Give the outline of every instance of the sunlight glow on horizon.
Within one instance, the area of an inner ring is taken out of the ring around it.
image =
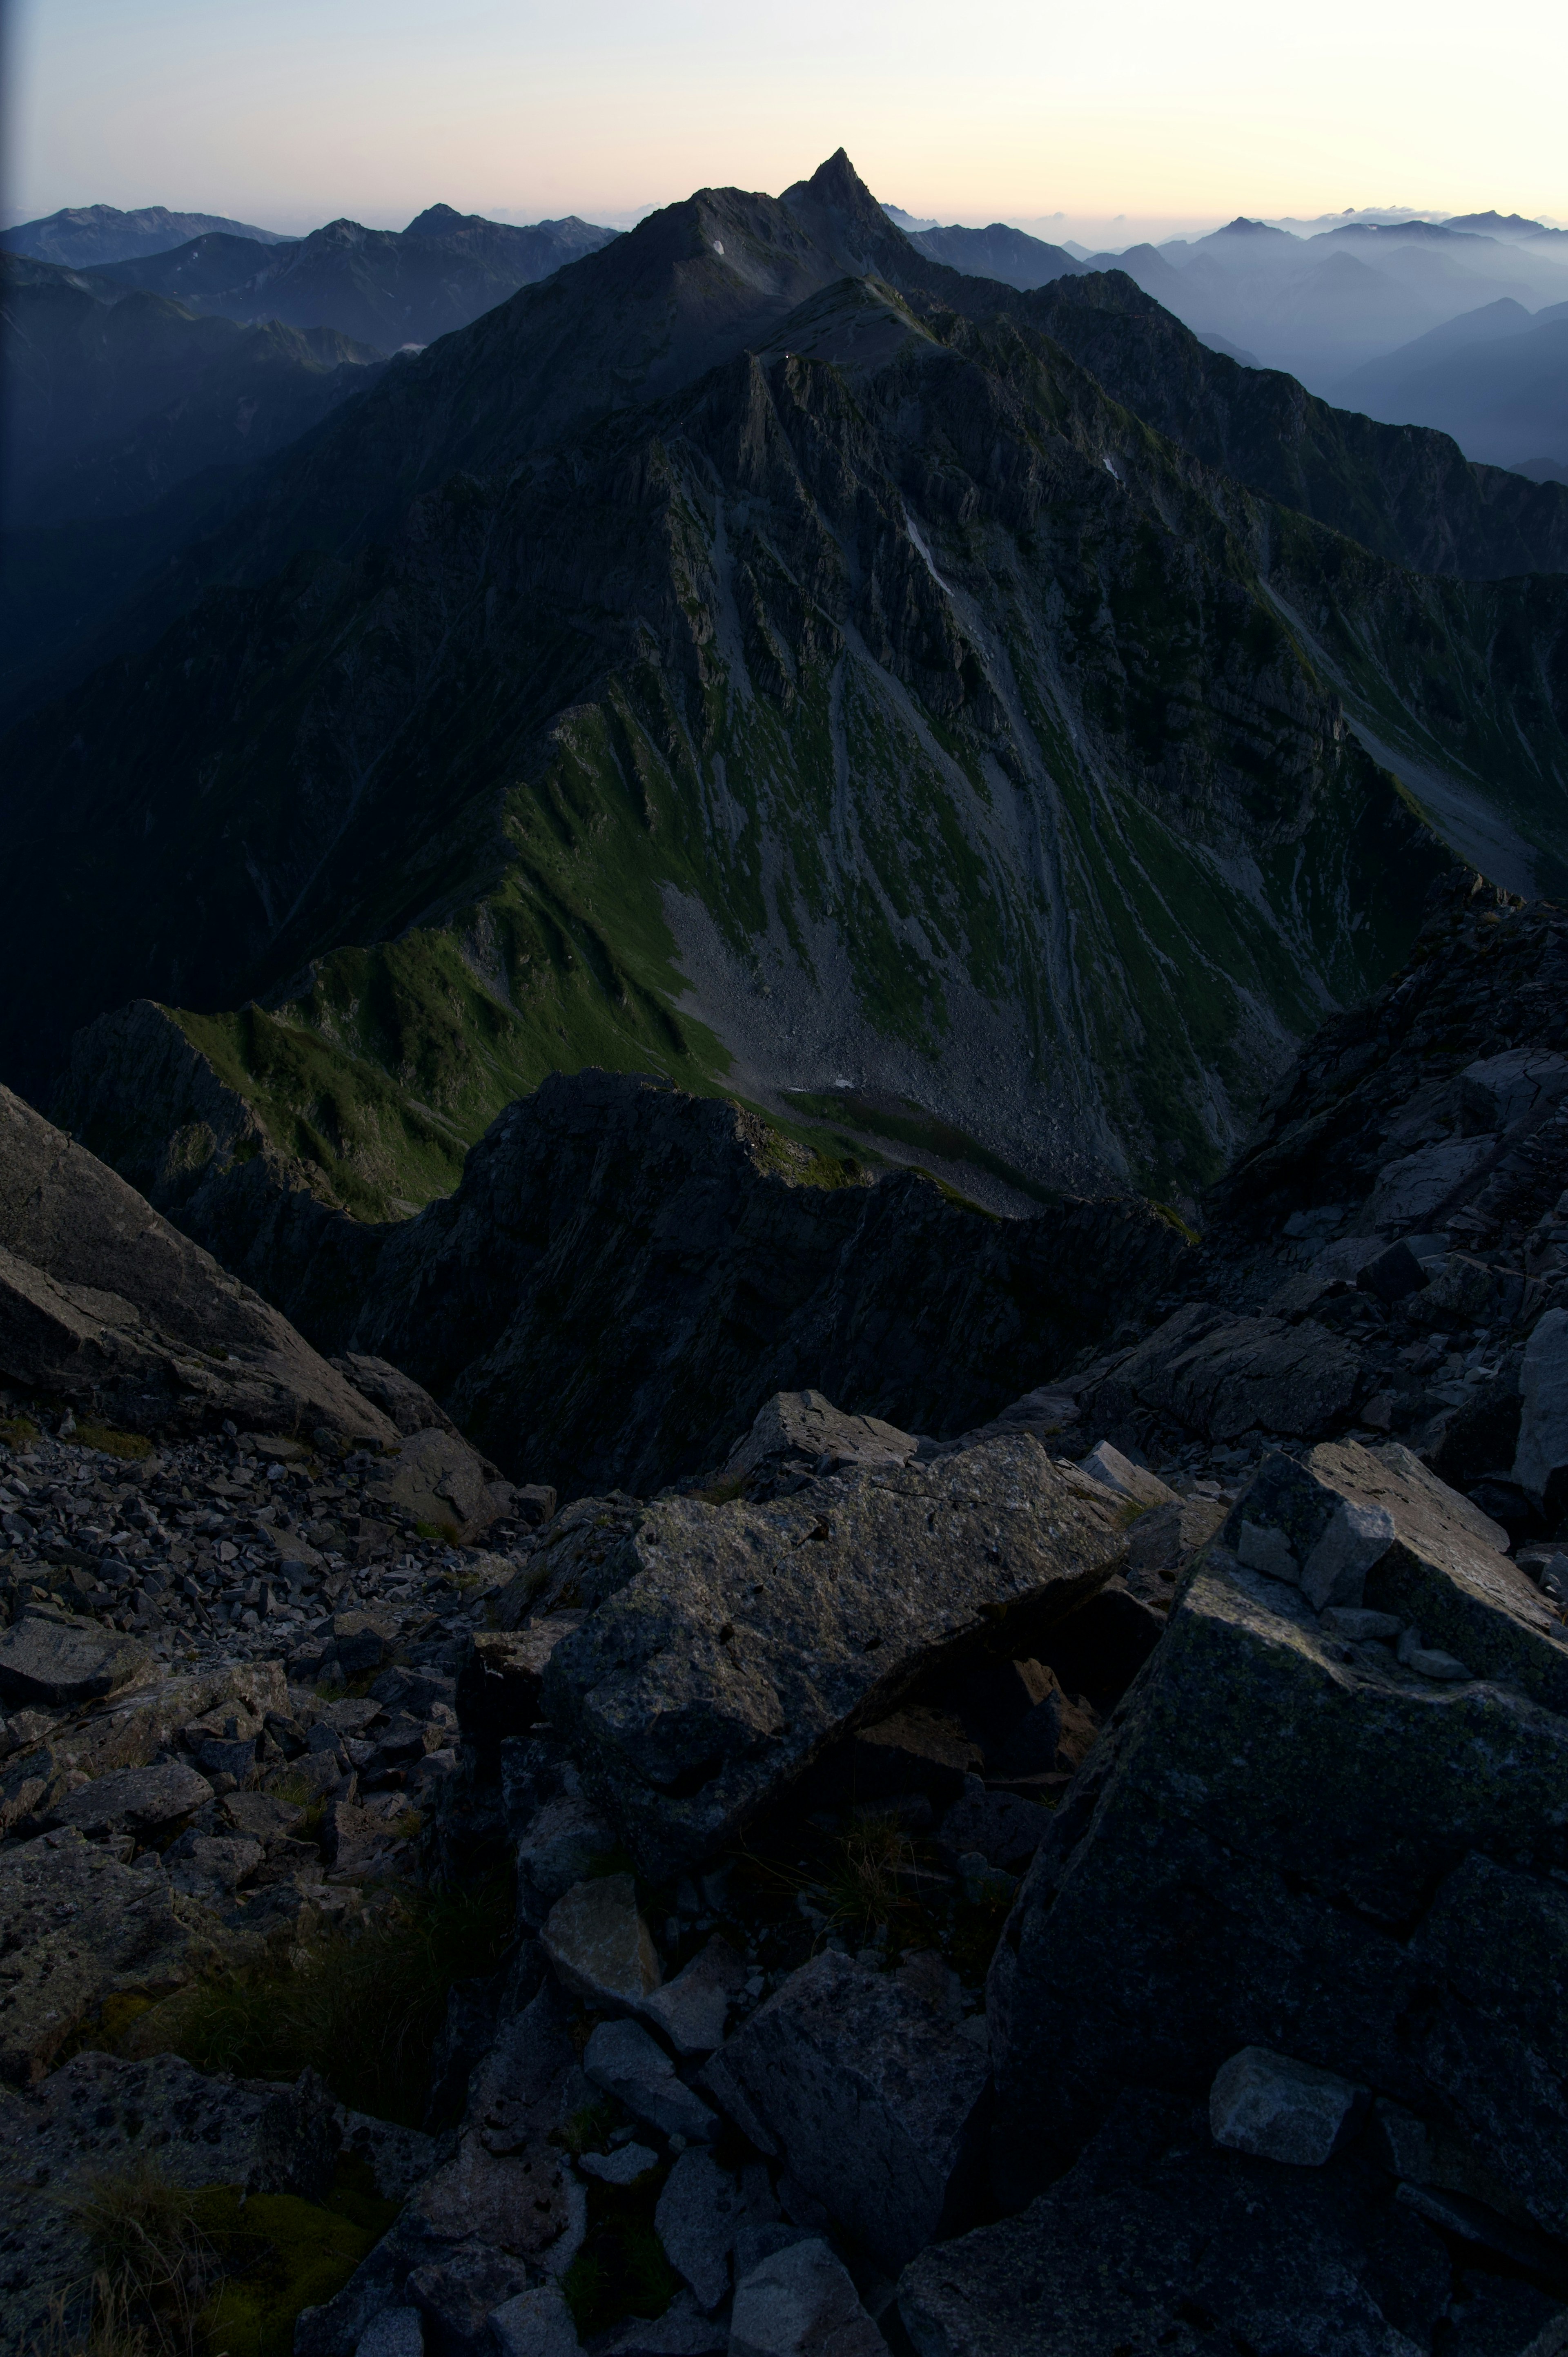
[[[290,231],[341,215],[398,228],[431,201],[522,221],[574,212],[619,226],[704,184],[781,189],[842,145],[876,194],[923,218],[1018,221],[1037,235],[1117,245],[1199,230],[1237,214],[1306,217],[1371,204],[1568,217],[1568,145],[1561,137],[1561,71],[1568,58],[1565,11],[1539,0],[1504,8],[1478,38],[1474,10],[1451,0],[1329,0],[1315,17],[1265,17],[1239,0],[1202,0],[1186,14],[1133,0],[1115,16],[980,0],[961,18],[936,0],[864,0],[853,8],[800,0],[785,23],[701,0],[670,0],[658,14],[606,0],[591,17],[492,0],[456,0],[439,15],[404,0],[13,0],[6,91],[9,219],[92,202],[210,211]]]

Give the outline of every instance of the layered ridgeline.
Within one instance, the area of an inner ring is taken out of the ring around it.
[[[170,568],[121,627],[129,651],[14,731],[5,748],[5,1074],[42,1095],[76,1027],[136,996],[201,1012],[114,1022],[78,1045],[77,1069],[122,1058],[250,1107],[223,1150],[292,1154],[310,1184],[373,1214],[444,1192],[494,1111],[554,1068],[639,1069],[1040,1188],[1130,1181],[1160,1193],[1193,1189],[1222,1162],[1302,1033],[1397,965],[1449,851],[1419,813],[1446,795],[1545,889],[1564,883],[1563,579],[1505,576],[1560,561],[1568,499],[1519,479],[1504,492],[1435,436],[1353,426],[1288,387],[1308,431],[1269,468],[1244,386],[1284,387],[1208,353],[1126,282],[1090,275],[1026,294],[944,269],[896,231],[841,156],[780,199],[704,190],[403,364],[263,471],[255,502]],[[1413,794],[1371,759],[1343,716],[1348,694],[1434,749]],[[1190,399],[1128,406],[1161,337]],[[1204,447],[1205,385],[1230,388],[1231,451]],[[192,1118],[180,1151],[199,1161],[218,1133]]]

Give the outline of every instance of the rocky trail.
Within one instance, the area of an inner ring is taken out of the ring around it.
[[[1003,1223],[908,1175],[825,1195],[662,1091],[591,1074],[500,1120],[456,1198],[348,1264],[318,1205],[281,1259],[272,1307],[255,1226],[242,1283],[97,1159],[9,1097],[0,1135],[0,1507],[6,1627],[0,1633],[0,2328],[7,2349],[315,2357],[1546,2357],[1568,2345],[1568,915],[1467,881],[1439,895],[1410,963],[1377,999],[1320,1029],[1188,1243],[1139,1203],[1067,1206]],[[529,1383],[567,1381],[569,1348],[592,1375],[595,1468],[619,1417],[643,1491],[554,1476]],[[575,1265],[570,1341],[529,1371]],[[648,1144],[621,1227],[606,1208]],[[671,1314],[702,1264],[702,1315]],[[605,1215],[584,1272],[582,1203]]]

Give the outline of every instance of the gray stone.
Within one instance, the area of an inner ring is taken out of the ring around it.
[[[1394,1160],[1384,1167],[1361,1217],[1368,1227],[1387,1232],[1410,1228],[1436,1212],[1495,1151],[1495,1141],[1482,1137],[1446,1139]]]
[[[1211,1540],[1226,1518],[1227,1509],[1221,1501],[1196,1495],[1150,1509],[1130,1526],[1128,1536],[1128,1573],[1145,1570],[1183,1570],[1198,1550]]]
[[[461,2136],[455,2155],[414,2190],[409,2207],[424,2235],[456,2243],[476,2237],[493,2250],[542,2258],[571,2233],[582,2198],[563,2152],[542,2139],[521,2149],[497,2154],[483,2135],[472,2131]]]
[[[492,2311],[488,2322],[490,2340],[499,2357],[575,2357],[581,2344],[560,2289],[553,2284],[519,2293]]]
[[[1241,2350],[1270,2357],[1403,2357],[1434,2349],[1448,2307],[1452,2277],[1446,2252],[1431,2228],[1387,2201],[1386,2181],[1347,2157],[1318,2171],[1286,2168],[1214,2147],[1197,2103],[1129,2095],[1069,2174],[1021,2213],[921,2253],[898,2280],[898,2314],[919,2357],[1223,2357]]]
[[[610,2345],[607,2357],[723,2357],[729,2345],[728,2319],[715,2320],[704,2315],[690,2292],[682,2292],[658,2319],[630,2319]]]
[[[661,1967],[650,1933],[638,1910],[634,1879],[628,1873],[600,1877],[577,1883],[553,1906],[541,1934],[541,1945],[566,1988],[600,2007],[637,2010],[661,1982]]]
[[[407,2274],[404,2288],[408,2299],[415,2304],[426,2320],[426,2344],[435,2357],[497,2357],[489,2331],[489,2318],[509,2300],[530,2288],[525,2261],[475,2240],[446,2254],[431,2257]],[[306,2310],[306,2318],[326,2313]],[[295,2352],[302,2347],[296,2329]]]
[[[1520,1385],[1523,1406],[1512,1478],[1539,1501],[1543,1499],[1553,1475],[1568,1467],[1568,1309],[1555,1308],[1548,1310],[1538,1321],[1526,1344]]]
[[[515,1852],[520,1921],[532,1928],[542,1926],[557,1902],[589,1874],[596,1862],[615,1847],[615,1831],[585,1794],[575,1769],[567,1766],[562,1789],[542,1802],[533,1813],[517,1842]]]
[[[581,2172],[607,2184],[622,2187],[630,2185],[659,2165],[659,2154],[650,2147],[631,2141],[607,2155],[585,2153],[578,2157],[577,2165]]]
[[[441,2141],[420,2131],[350,2110],[342,2115],[343,2154],[364,2163],[370,2169],[379,2197],[400,2201],[432,2172],[445,2154]]]
[[[755,1482],[757,1477],[796,1470],[809,1473],[845,1467],[885,1469],[901,1466],[915,1455],[916,1437],[876,1417],[844,1414],[819,1391],[777,1394],[758,1411],[749,1432],[709,1484],[710,1488]]]
[[[1093,1394],[1092,1413],[1100,1424],[1119,1424],[1143,1407],[1159,1410],[1213,1440],[1229,1440],[1255,1429],[1280,1435],[1305,1435],[1333,1426],[1349,1415],[1360,1383],[1360,1357],[1349,1342],[1310,1318],[1293,1325],[1273,1317],[1238,1317],[1203,1303],[1188,1303],[1107,1372]]]
[[[67,1710],[113,1694],[150,1671],[151,1659],[142,1645],[91,1622],[50,1616],[26,1616],[0,1635],[0,1698],[10,1707],[35,1706]]]
[[[621,1543],[618,1587],[553,1653],[544,1678],[545,1706],[644,1873],[656,1880],[702,1862],[837,1734],[897,1700],[901,1688],[964,1646],[1011,1623],[1042,1626],[1083,1600],[1115,1569],[1122,1553],[1119,1513],[1100,1485],[1053,1463],[1033,1438],[992,1441],[929,1466],[826,1478],[772,1505],[708,1505],[691,1498],[657,1501]]]
[[[1314,1609],[1361,1606],[1367,1574],[1394,1543],[1395,1524],[1388,1509],[1348,1495],[1328,1469],[1317,1470],[1318,1451],[1303,1462],[1276,1451],[1266,1456],[1226,1525],[1224,1534],[1244,1566],[1299,1587]]]
[[[632,2115],[667,2136],[683,2135],[690,2143],[711,2141],[720,2125],[707,2104],[680,2080],[668,2056],[648,2031],[632,2020],[603,2021],[595,2029],[583,2056],[583,2067],[590,2082],[620,2101]]]
[[[188,1895],[218,1898],[230,1896],[263,1865],[265,1855],[260,1844],[239,1836],[186,1835],[164,1853],[172,1888]]]
[[[1071,2160],[1132,2080],[1197,2090],[1243,2045],[1284,2051],[1453,2126],[1492,2153],[1544,2232],[1568,2230],[1568,2050],[1544,1990],[1568,1925],[1568,1892],[1552,1877],[1568,1867],[1568,1717],[1527,1697],[1516,1681],[1520,1634],[1510,1610],[1463,1590],[1476,1681],[1434,1684],[1344,1662],[1342,1642],[1275,1613],[1214,1549],[1173,1611],[1164,1642],[1053,1822],[998,1943],[986,1990],[999,2116],[992,2150],[1002,2198],[1014,2204]],[[1402,1534],[1411,1577],[1463,1587],[1463,1550],[1448,1572]]]
[[[490,2150],[503,2154],[524,2150],[559,2127],[569,2102],[569,2088],[577,2077],[577,2053],[565,2030],[570,2010],[558,1990],[546,1979],[522,2008],[503,2020],[470,2078],[466,2125],[478,2133]]]
[[[1429,1283],[1425,1270],[1408,1242],[1402,1240],[1363,1265],[1356,1277],[1358,1288],[1373,1294],[1391,1305],[1420,1290]]]
[[[510,1499],[510,1485],[503,1483],[496,1469],[450,1426],[424,1428],[403,1438],[393,1460],[371,1486],[371,1495],[422,1522],[450,1530],[459,1543],[467,1543],[506,1510]]]
[[[825,2242],[808,2238],[767,2259],[737,2285],[731,2319],[730,2357],[886,2357],[886,2342],[861,2304],[850,2274]]]
[[[1322,1626],[1326,1631],[1349,1642],[1368,1642],[1397,1640],[1402,1626],[1396,1616],[1361,1608],[1328,1607],[1320,1615]]]
[[[988,2074],[984,2057],[908,1988],[829,1950],[798,1971],[709,2061],[701,2083],[761,2151],[785,2154],[791,2175],[885,2266],[896,2267],[935,2235],[955,2232],[978,2192]]]
[[[1351,2133],[1369,2100],[1368,2091],[1333,2074],[1260,2047],[1248,2047],[1230,2059],[1216,2074],[1209,2094],[1209,2124],[1215,2142],[1236,2150],[1297,2166],[1323,2167]]]
[[[655,2229],[669,2259],[687,2283],[699,2305],[707,2311],[718,2308],[731,2289],[730,2255],[738,2228],[754,2214],[738,2180],[727,2171],[720,2169],[705,2151],[691,2149],[679,2156],[655,2208]]]
[[[111,1771],[54,1803],[48,1812],[49,1822],[91,1835],[128,1831],[144,1840],[164,1834],[215,1798],[211,1784],[185,1762],[172,1761],[166,1765]]]
[[[867,1801],[914,1792],[925,1794],[937,1806],[948,1805],[962,1792],[967,1776],[983,1767],[984,1753],[954,1715],[917,1704],[855,1732],[847,1767],[854,1797]]]
[[[22,2086],[42,2076],[65,2040],[113,1995],[160,1995],[183,1984],[193,1971],[192,1935],[174,1910],[166,1871],[155,1856],[128,1867],[107,1849],[92,1847],[71,1831],[0,1848],[0,1954],[5,1961],[0,1986],[0,2079]]]
[[[475,1636],[457,1679],[456,1704],[459,1726],[466,1739],[474,1744],[483,1762],[494,1764],[502,1740],[526,1737],[541,1715],[541,1681],[554,1646],[581,1624],[582,1614],[561,1612],[517,1630],[483,1631]]]
[[[679,2054],[694,2056],[708,2053],[723,2042],[729,2007],[747,1979],[748,1967],[722,1937],[716,1934],[674,1979],[646,1996],[639,2009],[643,2017],[661,2031]]]
[[[424,2321],[417,2308],[399,2304],[388,2307],[373,2319],[355,2346],[354,2357],[424,2357]]]
[[[1469,1135],[1499,1133],[1557,1104],[1568,1089],[1568,1058],[1550,1050],[1523,1048],[1505,1050],[1468,1065],[1459,1078],[1457,1094],[1463,1123]]]
[[[978,1778],[972,1778],[965,1794],[943,1818],[940,1831],[940,1844],[950,1854],[979,1853],[990,1866],[1020,1869],[1035,1856],[1050,1821],[1038,1805],[1012,1792],[988,1792]]]
[[[1124,1498],[1146,1509],[1176,1503],[1176,1494],[1155,1473],[1135,1465],[1108,1441],[1101,1441],[1080,1460],[1081,1469]]]

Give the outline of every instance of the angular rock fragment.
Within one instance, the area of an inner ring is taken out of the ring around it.
[[[354,2357],[424,2357],[424,2321],[418,2309],[413,2306],[396,2305],[384,2309],[373,2319],[355,2346]]]
[[[601,2022],[591,2036],[583,2057],[583,2068],[591,2082],[623,2104],[633,2115],[666,2136],[682,2135],[690,2142],[712,2141],[720,2125],[707,2104],[681,2081],[662,2047],[635,2021],[621,2019]]]
[[[655,2228],[664,2250],[704,2310],[718,2309],[731,2287],[730,2255],[741,2227],[751,2222],[768,2222],[777,2218],[777,2207],[767,2186],[766,2171],[756,2168],[746,2173],[749,2183],[721,2169],[705,2150],[691,2149],[680,2155],[660,2196],[655,2213]]]
[[[773,1505],[714,1507],[688,1498],[655,1503],[622,1544],[618,1587],[553,1653],[544,1677],[544,1704],[643,1871],[657,1879],[698,1863],[838,1734],[897,1700],[904,1686],[1009,1625],[1030,1637],[1083,1600],[1113,1571],[1122,1553],[1119,1512],[1099,1485],[1053,1463],[1034,1439],[996,1440],[929,1466],[827,1478]]]
[[[1322,2167],[1348,2137],[1367,2104],[1367,2091],[1336,2075],[1253,2046],[1230,2058],[1217,2073],[1209,2095],[1209,2127],[1217,2144],[1262,2158],[1299,2166]]]
[[[1081,1470],[1129,1501],[1147,1509],[1176,1503],[1176,1496],[1166,1483],[1146,1469],[1134,1464],[1107,1441],[1101,1441],[1080,1460]]]
[[[680,2055],[707,2054],[722,2043],[729,2008],[747,1979],[747,1966],[723,1938],[715,1934],[674,1979],[653,1990],[641,2001],[640,2013],[661,2031]]]
[[[709,2061],[700,2082],[761,2151],[784,2154],[792,2176],[886,2266],[897,2266],[935,2236],[955,2231],[978,2194],[989,2075],[983,2054],[908,1988],[828,1950],[796,1973]]]
[[[1130,2081],[1200,2095],[1243,2045],[1290,2055],[1452,2126],[1498,2159],[1532,2218],[1552,2233],[1568,2226],[1568,2104],[1539,2092],[1568,2086],[1568,2058],[1523,1958],[1568,1939],[1568,1897],[1552,1871],[1568,1867],[1568,1719],[1523,1692],[1515,1672],[1523,1643],[1557,1650],[1520,1629],[1502,1587],[1495,1606],[1469,1578],[1455,1525],[1420,1542],[1415,1511],[1435,1512],[1400,1463],[1383,1470],[1412,1500],[1402,1577],[1453,1587],[1466,1618],[1476,1681],[1442,1685],[1353,1661],[1297,1599],[1213,1548],[1172,1617],[1164,1644],[1049,1829],[995,1952],[986,1995],[999,2105],[993,2160],[1005,2198],[1015,2200],[1076,2153]],[[1434,1559],[1441,1539],[1455,1568]]]
[[[0,1699],[9,1707],[40,1706],[66,1710],[113,1694],[145,1674],[151,1665],[148,1652],[135,1641],[91,1622],[31,1612],[0,1634]]]
[[[575,2357],[581,2345],[563,2295],[553,2284],[519,2293],[492,2311],[489,2319],[489,2334],[498,2357]]]
[[[805,2239],[765,2260],[736,2286],[729,2346],[731,2357],[886,2357],[886,2342],[862,2306],[849,2273],[824,2241]]]
[[[494,2249],[515,2255],[542,2255],[567,2232],[572,2221],[569,2167],[564,2154],[542,2139],[519,2151],[496,2154],[478,2134],[465,2134],[453,2158],[423,2183],[413,2197],[413,2212],[425,2234],[456,2243],[476,2238]]]
[[[170,1761],[166,1765],[111,1771],[53,1803],[48,1813],[49,1823],[74,1827],[85,1835],[128,1831],[144,1842],[168,1831],[214,1798],[213,1789],[207,1780],[183,1761]]]
[[[917,1438],[875,1417],[843,1414],[820,1392],[779,1393],[758,1411],[749,1433],[707,1485],[714,1491],[741,1487],[748,1496],[776,1491],[790,1480],[849,1468],[889,1469],[905,1464],[916,1454]]]
[[[541,1680],[556,1644],[581,1625],[582,1614],[564,1612],[532,1622],[528,1627],[511,1631],[484,1631],[477,1634],[458,1676],[456,1704],[459,1726],[466,1739],[474,1744],[482,1767],[493,1772],[502,1740],[526,1738],[541,1716]]]
[[[936,1804],[949,1803],[961,1793],[966,1777],[983,1766],[983,1752],[956,1717],[928,1706],[915,1704],[856,1732],[842,1770],[847,1796],[868,1801],[912,1792],[923,1793]]]
[[[662,1971],[650,1935],[638,1910],[633,1877],[620,1873],[578,1882],[553,1906],[541,1935],[541,1945],[565,1986],[598,2007],[637,2010],[660,1984]]]
[[[1360,1359],[1351,1344],[1311,1318],[1292,1326],[1278,1318],[1236,1316],[1205,1303],[1189,1303],[1177,1311],[1106,1372],[1092,1394],[1091,1414],[1101,1427],[1117,1426],[1141,1407],[1159,1410],[1212,1440],[1230,1440],[1254,1429],[1280,1435],[1309,1435],[1344,1425],[1355,1404],[1360,1379]]]
[[[132,1867],[70,1831],[0,1847],[0,1953],[5,1958],[5,1978],[0,1985],[0,2079],[23,2087],[41,2077],[71,2032],[113,1994],[156,1994],[181,1986],[192,1971],[192,1935],[175,1911],[162,1862],[151,1855]]]
[[[1523,1406],[1512,1478],[1538,1502],[1544,1501],[1555,1480],[1568,1469],[1568,1309],[1558,1308],[1547,1310],[1538,1321],[1526,1345],[1520,1385]]]
[[[459,1542],[468,1542],[508,1509],[511,1495],[510,1485],[450,1426],[424,1428],[403,1438],[387,1470],[372,1484],[373,1493],[388,1505],[394,1506],[419,1521],[451,1530]]]

